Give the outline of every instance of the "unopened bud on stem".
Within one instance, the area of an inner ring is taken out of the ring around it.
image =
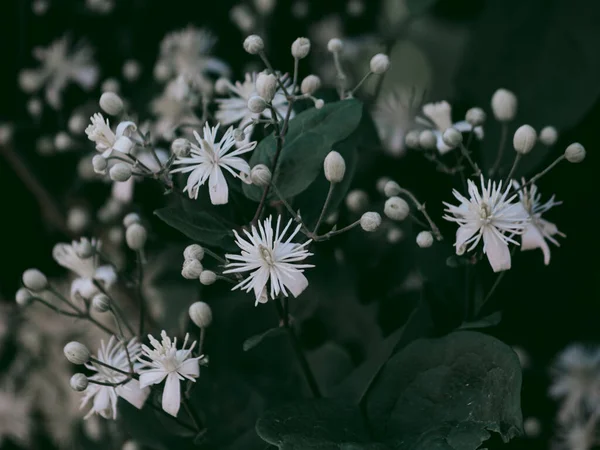
[[[247,105],[249,110],[253,113],[259,114],[263,112],[266,108],[267,104],[264,99],[260,96],[254,96],[250,97],[250,98]]]
[[[338,183],[343,180],[346,168],[345,161],[341,154],[335,151],[329,152],[324,161],[324,170],[326,179],[332,183]]]
[[[522,154],[527,154],[532,150],[535,145],[537,138],[537,134],[534,128],[529,125],[521,125],[516,131],[513,137],[513,146],[516,152]]]
[[[360,221],[360,225],[363,230],[368,232],[372,232],[376,231],[379,227],[381,223],[381,217],[379,213],[373,212],[365,212],[361,217]]]
[[[203,247],[197,244],[192,244],[188,246],[184,250],[183,254],[185,259],[193,260],[194,259],[200,261],[204,258],[205,252]]]
[[[292,56],[297,59],[303,59],[309,54],[311,45],[309,39],[301,37],[296,39],[293,43],[291,48]]]
[[[370,61],[370,69],[372,73],[377,74],[383,74],[389,69],[390,65],[390,61],[388,56],[382,53],[374,55]]]
[[[254,185],[263,187],[269,185],[271,181],[272,177],[271,171],[266,165],[262,164],[258,164],[252,168],[250,172],[250,180]]]
[[[80,392],[84,391],[87,387],[89,383],[88,379],[84,374],[80,373],[76,373],[71,377],[70,381],[70,385],[72,389],[78,392]]]
[[[128,246],[131,250],[138,251],[142,250],[144,248],[147,238],[147,231],[142,225],[138,223],[134,223],[127,228],[126,233],[126,241]]]
[[[100,108],[108,114],[114,116],[119,115],[123,110],[123,101],[118,95],[113,92],[104,92],[101,96],[99,102]]]
[[[267,74],[263,72],[258,75],[256,81],[256,89],[259,96],[263,98],[267,102],[271,102],[276,92],[277,88],[277,77],[273,74]]]
[[[212,311],[210,307],[207,303],[201,302],[194,302],[189,308],[189,314],[190,318],[194,324],[200,328],[205,328],[212,323]]]
[[[39,292],[45,290],[48,286],[48,281],[45,275],[40,271],[36,269],[28,269],[23,273],[22,277],[23,285],[27,288],[34,292]]]
[[[508,122],[514,119],[517,111],[517,104],[518,106],[517,98],[514,93],[505,89],[498,89],[493,95],[491,102],[492,110],[496,119],[501,122]]]
[[[315,75],[309,75],[304,78],[301,84],[301,92],[307,95],[311,95],[321,87],[321,81],[319,77]]]
[[[243,44],[244,50],[250,54],[257,54],[264,49],[264,44],[263,40],[260,36],[256,35],[249,35],[245,40]]]
[[[178,138],[173,141],[171,145],[171,149],[174,155],[178,157],[186,157],[190,155],[191,145],[190,140],[183,138]]]
[[[582,162],[585,158],[586,154],[586,150],[581,144],[577,143],[571,143],[567,148],[564,153],[565,157],[569,162],[574,163],[578,163]]]
[[[90,352],[86,346],[78,342],[72,341],[65,345],[64,349],[64,353],[68,361],[74,364],[78,365],[82,365],[89,361],[91,356]]]
[[[433,237],[431,232],[427,231],[423,231],[418,234],[416,239],[417,245],[421,248],[426,248],[430,247],[433,243]]]
[[[131,178],[132,174],[132,169],[130,165],[123,162],[116,163],[110,170],[109,173],[111,180],[118,182],[126,182]]]

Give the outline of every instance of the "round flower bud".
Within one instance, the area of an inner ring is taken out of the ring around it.
[[[102,313],[108,311],[110,308],[110,298],[106,295],[103,293],[99,293],[94,296],[92,300],[92,305],[93,309],[97,311]]]
[[[40,271],[36,269],[28,269],[23,273],[22,278],[23,285],[27,288],[34,292],[38,292],[42,291],[46,289],[48,285],[48,281],[45,275]]]
[[[201,302],[195,302],[190,306],[188,311],[190,318],[194,324],[200,328],[205,328],[211,324],[212,320],[212,311],[210,307],[207,303]]]
[[[129,248],[136,251],[142,250],[146,242],[147,238],[147,231],[140,223],[135,223],[127,227],[126,234],[126,241]]]
[[[434,133],[430,130],[425,130],[420,133],[419,138],[419,142],[420,146],[424,149],[431,150],[437,148],[437,139]]]
[[[402,240],[404,236],[404,232],[400,229],[395,227],[391,228],[390,228],[388,232],[386,237],[388,242],[392,244],[393,244],[397,243]]]
[[[381,223],[381,217],[379,213],[373,212],[366,212],[361,216],[360,223],[361,228],[365,231],[370,232],[376,231],[379,227]]]
[[[315,75],[309,75],[304,78],[301,84],[301,92],[307,95],[311,95],[321,87],[321,81],[319,77]]]
[[[376,188],[379,193],[383,195],[385,194],[385,187],[388,182],[392,180],[388,177],[383,177],[379,178],[376,182]]]
[[[341,39],[337,38],[333,38],[328,41],[327,48],[329,52],[334,53],[341,52],[343,48],[343,42]]]
[[[205,270],[200,274],[199,279],[201,284],[204,285],[211,285],[216,282],[217,278],[217,276],[215,272],[209,270]]]
[[[65,345],[63,350],[66,357],[68,361],[74,364],[78,365],[82,365],[89,361],[91,356],[90,352],[86,346],[78,342],[72,341]]]
[[[160,82],[164,82],[168,80],[171,75],[171,70],[167,64],[163,62],[158,62],[155,66],[153,70],[153,74],[155,79]]]
[[[530,152],[535,145],[537,138],[537,134],[534,128],[529,125],[521,125],[516,131],[513,137],[513,145],[516,152],[522,154],[526,154]]]
[[[523,421],[523,428],[526,436],[530,438],[536,438],[540,436],[541,430],[541,424],[540,420],[534,417],[529,417]]]
[[[79,207],[74,207],[69,210],[67,216],[67,228],[71,231],[76,234],[81,234],[86,227],[90,224],[91,218],[89,212],[85,208]]]
[[[229,89],[230,83],[228,79],[224,77],[220,77],[215,83],[215,90],[217,94],[222,95],[226,95],[229,91]]]
[[[101,96],[99,102],[100,108],[105,112],[110,115],[116,116],[120,114],[123,110],[123,101],[118,95],[113,92],[104,92]]]
[[[384,213],[388,218],[399,221],[406,219],[410,212],[410,208],[409,205],[402,197],[392,196],[386,200],[384,207]]]
[[[493,113],[496,119],[501,122],[507,122],[513,120],[516,114],[518,105],[517,98],[514,93],[505,89],[499,89],[492,95],[491,105]]]
[[[272,176],[270,169],[266,165],[262,164],[258,164],[252,168],[250,172],[250,179],[253,184],[259,186],[267,186],[271,182]]]
[[[317,99],[314,103],[316,109],[319,109],[323,108],[324,104],[324,100],[320,99]]]
[[[256,81],[256,89],[259,96],[263,98],[267,102],[271,102],[276,92],[277,88],[277,80],[276,76],[272,74],[267,74],[262,72],[258,74]]]
[[[136,213],[129,213],[124,217],[123,222],[124,228],[128,228],[132,225],[136,223],[140,223],[142,221],[141,220],[140,216]]]
[[[54,147],[59,151],[64,151],[68,150],[71,146],[72,144],[72,140],[70,136],[65,132],[61,132],[57,133],[54,139]]]
[[[19,306],[24,307],[28,305],[32,302],[34,297],[32,295],[28,290],[24,288],[20,288],[17,292],[15,298],[16,302]]]
[[[577,143],[571,143],[566,149],[564,154],[567,160],[572,163],[578,163],[582,162],[585,158],[586,154],[585,148],[581,144]]]
[[[141,448],[139,444],[132,440],[129,440],[125,442],[122,447],[121,450],[141,450]]]
[[[419,139],[419,131],[415,130],[410,130],[405,136],[405,143],[406,147],[413,149],[418,149],[420,144]]]
[[[204,258],[205,252],[203,247],[197,244],[191,244],[186,247],[183,253],[184,258],[187,260],[196,260],[200,261]]]
[[[73,244],[74,249],[77,256],[82,259],[87,259],[93,256],[95,252],[95,250],[91,243],[88,239],[82,239],[78,242]]]
[[[342,181],[344,177],[346,166],[345,161],[341,154],[335,151],[330,151],[327,155],[324,161],[324,170],[326,179],[332,183],[338,183]]]
[[[108,78],[103,82],[101,86],[101,90],[104,92],[112,92],[116,93],[119,92],[120,88],[120,84],[118,80],[114,78]]]
[[[391,197],[396,196],[401,192],[401,189],[399,185],[395,181],[391,180],[389,181],[388,181],[384,187],[384,193],[387,197]]]
[[[266,108],[267,104],[264,99],[260,96],[252,96],[248,101],[247,105],[249,110],[253,113],[261,114]]]
[[[18,81],[19,85],[24,92],[28,93],[32,93],[37,90],[38,90],[42,82],[42,76],[34,70],[26,69],[20,71],[18,77]]]
[[[356,189],[349,192],[345,200],[346,205],[349,210],[354,213],[359,214],[365,211],[368,206],[369,202],[368,195],[364,191]]]
[[[380,53],[372,57],[370,61],[370,69],[372,73],[377,74],[383,74],[389,69],[390,65],[390,61],[388,56]]]
[[[43,106],[41,102],[38,98],[33,98],[27,102],[27,109],[30,115],[35,118],[39,117],[42,111]]]
[[[122,162],[118,162],[109,171],[109,175],[112,181],[123,182],[127,181],[131,178],[132,174],[132,169],[130,165]]]
[[[182,271],[181,273],[184,278],[189,279],[198,279],[203,270],[203,267],[200,261],[196,259],[186,259],[183,264]]]
[[[84,391],[87,387],[89,383],[88,379],[84,374],[80,373],[76,373],[71,377],[70,381],[70,385],[72,389],[78,392]]]
[[[87,125],[87,121],[84,115],[77,113],[70,116],[67,126],[70,132],[76,135],[83,133]]]
[[[257,35],[249,35],[245,40],[243,44],[244,50],[250,54],[257,54],[261,52],[264,48],[264,43],[262,38]]]
[[[101,155],[94,155],[93,159],[92,160],[92,165],[95,173],[100,174],[105,174],[108,164],[107,160]]]
[[[456,129],[451,127],[445,130],[442,135],[442,139],[445,144],[451,148],[455,148],[459,146],[462,142],[463,138],[461,132]]]
[[[135,60],[129,60],[124,63],[122,70],[123,75],[126,80],[131,81],[136,81],[139,77],[141,73],[141,66],[139,62]]]
[[[291,50],[292,56],[297,59],[303,59],[309,54],[311,45],[309,39],[302,37],[295,39],[292,45]]]
[[[546,146],[551,146],[555,144],[558,138],[558,133],[555,127],[550,126],[546,126],[541,130],[539,135],[539,139],[542,144]]]
[[[486,119],[486,113],[481,108],[475,107],[469,109],[466,113],[465,120],[473,127],[482,126]]]
[[[417,236],[416,240],[417,244],[420,248],[430,248],[433,243],[433,237],[430,231],[421,231]]]
[[[174,155],[178,157],[186,157],[190,155],[191,144],[189,140],[184,138],[178,138],[173,141],[171,145],[171,149]]]

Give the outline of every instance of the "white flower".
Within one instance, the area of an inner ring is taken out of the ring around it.
[[[561,233],[554,224],[543,219],[541,215],[553,207],[562,203],[555,201],[554,195],[545,203],[541,204],[541,194],[539,194],[536,185],[531,185],[520,190],[519,193],[520,200],[523,206],[528,213],[530,218],[530,222],[521,237],[521,251],[539,248],[543,251],[544,263],[547,266],[550,262],[550,249],[546,241],[546,239],[558,247],[559,245],[558,241],[553,238],[554,234],[565,238],[565,234]],[[519,189],[520,186],[518,182],[513,181],[514,188]]]
[[[194,135],[199,145],[192,143],[190,157],[178,157],[173,165],[185,165],[170,172],[173,173],[186,173],[190,172],[184,192],[187,191],[190,198],[197,199],[199,187],[208,181],[211,203],[215,205],[228,203],[228,186],[222,169],[226,170],[235,177],[249,176],[250,168],[247,162],[238,156],[253,150],[256,146],[256,142],[247,143],[228,153],[235,145],[234,131],[233,126],[229,128],[219,142],[215,142],[219,124],[211,128],[206,122],[202,137],[194,130]]]
[[[140,385],[138,381],[134,379],[127,380],[129,376],[93,362],[86,363],[86,367],[96,373],[89,377],[90,383],[83,393],[82,408],[93,398],[92,407],[85,417],[86,419],[95,413],[107,419],[117,419],[117,398],[121,397],[137,408],[141,409],[150,393],[150,389]],[[139,358],[141,351],[140,343],[134,338],[128,342],[126,351],[122,343],[112,335],[107,345],[101,340],[101,346],[95,359],[125,372],[130,372],[129,361],[127,357],[127,352],[132,363]],[[93,383],[93,381],[116,384],[123,383],[118,386],[106,386]],[[133,370],[136,370],[140,365],[136,363]]]
[[[137,131],[136,123],[129,121],[122,122],[117,126],[116,133],[111,130],[108,119],[105,120],[101,113],[96,113],[90,118],[91,124],[85,130],[87,137],[96,144],[96,150],[102,153],[103,157],[108,158],[111,154],[113,150],[123,153],[129,153],[132,148],[135,144],[130,133]]]
[[[443,142],[442,135],[444,131],[451,127],[456,129],[461,132],[466,132],[471,130],[472,126],[466,121],[452,122],[451,111],[451,105],[445,101],[435,103],[428,103],[423,106],[423,114],[429,119],[430,123],[426,120],[419,118],[420,121],[431,127],[437,139],[437,146],[438,150],[442,155],[453,149]],[[483,128],[480,126],[474,128],[474,132],[476,137],[481,140],[484,135]]]
[[[397,89],[383,94],[377,103],[373,112],[373,118],[381,139],[385,146],[385,149],[393,156],[402,156],[405,152],[405,134],[412,126],[414,114],[410,104],[410,95],[404,90]]]
[[[182,82],[182,78],[176,78],[168,83],[163,93],[152,101],[151,106],[152,112],[156,117],[152,130],[153,134],[168,140],[173,138],[174,129],[182,123],[189,124],[202,124],[193,110],[195,99],[190,96],[186,97],[182,92],[188,85]]]
[[[486,186],[481,175],[481,195],[476,185],[472,180],[468,180],[468,199],[454,189],[453,194],[461,204],[456,206],[445,203],[447,214],[444,218],[460,225],[456,233],[456,240],[455,244],[457,255],[474,249],[483,237],[483,251],[487,256],[493,270],[497,272],[510,269],[511,265],[511,257],[508,247],[508,243],[518,244],[512,237],[516,234],[522,234],[528,222],[528,215],[523,206],[520,202],[512,203],[517,194],[507,198],[511,188],[510,183],[504,191],[502,191],[502,183],[488,181]]]
[[[117,276],[113,267],[109,265],[97,266],[97,257],[93,256],[89,258],[82,258],[77,255],[76,249],[79,244],[74,240],[72,244],[62,243],[56,244],[53,249],[53,257],[59,265],[72,271],[78,276],[71,284],[71,296],[75,298],[80,296],[86,299],[91,299],[95,294],[99,293],[99,289],[94,283],[94,281],[101,283],[105,289],[108,289],[115,283]],[[91,245],[96,248],[100,248],[100,243],[92,238]],[[82,238],[81,242],[87,239]]]
[[[274,300],[279,294],[289,296],[288,290],[295,298],[299,296],[308,285],[308,281],[303,274],[304,269],[315,267],[309,264],[297,264],[312,254],[305,247],[311,243],[311,239],[301,244],[291,242],[302,226],[300,224],[296,228],[284,242],[285,235],[292,223],[291,219],[280,233],[281,216],[278,216],[275,233],[273,232],[271,216],[259,224],[259,229],[252,225],[252,234],[245,230],[244,231],[248,240],[243,239],[234,229],[236,243],[241,249],[241,255],[226,254],[226,258],[234,262],[228,264],[225,273],[252,272],[248,277],[233,288],[234,290],[240,288],[248,292],[253,290],[256,298],[256,304],[267,302],[269,297]],[[270,289],[267,295],[267,285],[270,279]]]
[[[159,384],[166,378],[165,386],[163,391],[162,404],[163,410],[175,417],[177,416],[180,406],[180,380],[188,379],[192,381],[199,376],[199,365],[198,360],[203,357],[190,357],[197,341],[195,341],[186,349],[189,336],[186,333],[182,349],[178,351],[176,347],[177,341],[176,337],[172,342],[163,329],[161,333],[162,342],[157,341],[152,335],[148,336],[153,349],[145,345],[142,345],[143,356],[138,359],[144,364],[140,372],[140,384],[142,388],[155,384]]]

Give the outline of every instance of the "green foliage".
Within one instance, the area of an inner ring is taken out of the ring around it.
[[[281,327],[275,327],[277,328],[272,328],[262,333],[253,336],[245,340],[243,344],[243,350],[248,351],[252,349],[261,343],[264,339],[276,336],[285,333],[285,328]]]
[[[434,6],[437,0],[406,0],[406,6],[409,11],[411,15],[415,16],[417,15],[421,15],[427,12],[430,8]]]

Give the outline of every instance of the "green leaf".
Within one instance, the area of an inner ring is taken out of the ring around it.
[[[497,311],[487,316],[477,320],[465,323],[461,325],[460,329],[476,329],[492,327],[497,325],[501,322],[502,316],[502,311]]]
[[[452,450],[476,450],[490,435],[490,431],[498,432],[505,442],[519,434],[522,428],[522,416],[520,407],[521,369],[517,356],[509,347],[496,339],[477,332],[463,331],[453,333],[442,338],[416,341],[390,359],[367,397],[366,409],[373,432],[381,440],[395,449],[426,450],[433,448]]]
[[[268,330],[263,333],[253,336],[245,340],[243,344],[243,350],[248,351],[252,349],[261,343],[265,339],[270,337],[274,337],[285,333],[285,328],[281,327],[275,327],[277,328],[272,328]]]
[[[425,13],[432,7],[433,7],[437,0],[405,0],[405,4],[411,15],[420,15]]]
[[[299,114],[289,122],[289,127],[272,180],[283,197],[289,198],[299,194],[309,187],[323,168],[323,160],[335,143],[340,142],[351,134],[358,126],[362,113],[362,103],[355,98],[327,104],[321,109],[312,108]],[[275,135],[271,134],[261,141],[254,151],[250,160],[251,167],[257,164],[265,164],[269,167],[273,166],[277,145]],[[259,201],[264,188],[252,185],[244,185],[243,190],[247,197],[255,201]],[[271,190],[271,198],[275,197],[273,190]]]

